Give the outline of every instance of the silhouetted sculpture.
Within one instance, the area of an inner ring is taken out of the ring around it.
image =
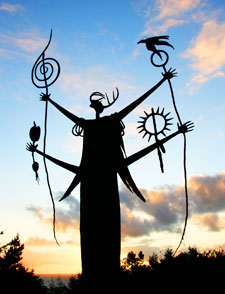
[[[145,200],[132,178],[128,168],[128,166],[141,158],[156,149],[164,150],[163,144],[174,137],[179,134],[188,132],[193,129],[193,125],[190,121],[184,124],[180,124],[177,131],[169,136],[162,139],[130,156],[126,157],[123,139],[124,127],[122,120],[139,105],[161,85],[167,80],[169,80],[176,76],[175,70],[170,69],[169,71],[164,73],[162,78],[157,84],[136,100],[120,111],[109,116],[99,117],[105,108],[110,106],[118,99],[119,95],[118,88],[116,95],[113,91],[113,97],[111,102],[107,95],[99,92],[94,92],[90,97],[91,106],[96,112],[96,119],[83,119],[68,111],[53,100],[48,93],[41,93],[41,100],[51,104],[75,124],[73,130],[75,134],[83,136],[83,151],[80,165],[78,166],[63,162],[37,149],[37,145],[34,143],[27,144],[27,150],[37,153],[56,164],[76,174],[72,182],[60,201],[69,196],[75,187],[80,183],[80,223],[81,245],[82,267],[83,274],[90,279],[94,279],[99,276],[115,276],[119,274],[120,264],[121,227],[120,220],[120,207],[117,174],[119,174],[123,182],[130,191],[134,193],[143,201]],[[107,104],[103,105],[103,100],[107,100]]]

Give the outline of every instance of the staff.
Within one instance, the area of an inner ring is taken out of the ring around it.
[[[168,46],[174,49],[174,47],[166,41],[164,41],[169,39],[169,36],[155,36],[157,37],[153,37],[141,40],[137,43],[145,43],[146,45],[147,50],[151,51],[153,52],[150,58],[150,60],[153,66],[158,67],[162,67],[164,71],[165,75],[167,72],[166,67],[165,67],[168,62],[169,58],[168,54],[166,51],[157,49],[156,46],[161,45]],[[187,179],[186,158],[186,135],[187,134],[183,133],[184,142],[183,155],[183,164],[184,174],[185,190],[186,212],[185,221],[183,231],[180,242],[179,242],[178,246],[175,251],[174,254],[175,255],[181,245],[182,241],[183,241],[186,229],[188,217],[188,196]],[[172,99],[173,106],[180,126],[182,125],[181,117],[180,117],[176,104],[175,98],[171,81],[168,78],[168,82]],[[156,63],[154,60],[155,55],[157,55],[161,61],[161,63]],[[160,162],[161,165],[161,156],[160,158],[161,153],[159,155],[159,150],[158,152]],[[163,62],[163,57],[161,56],[164,56],[164,60]]]
[[[56,59],[52,58],[45,58],[45,54],[51,42],[52,36],[52,29],[51,31],[49,40],[45,48],[36,61],[32,69],[31,78],[34,85],[38,88],[45,89],[45,94],[48,95],[48,88],[58,79],[60,72],[60,64]],[[45,111],[44,128],[43,151],[44,157],[43,155],[43,160],[46,174],[47,182],[51,199],[53,208],[53,232],[56,243],[60,246],[58,242],[56,237],[55,226],[55,205],[49,177],[48,171],[45,154],[46,152],[47,127],[48,105],[48,99],[45,102]]]

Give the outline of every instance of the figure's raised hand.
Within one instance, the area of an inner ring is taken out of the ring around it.
[[[33,143],[27,143],[26,146],[26,150],[30,151],[31,152],[35,152],[37,148],[38,145],[34,145]]]
[[[162,74],[164,78],[169,80],[170,79],[177,76],[177,74],[176,69],[174,69],[170,68],[167,72],[163,73]]]
[[[192,131],[194,128],[194,123],[190,121],[187,122],[181,125],[177,124],[178,126],[178,131],[181,133],[186,133]]]
[[[49,101],[50,95],[52,94],[46,94],[42,92],[40,95],[40,100],[43,101]]]

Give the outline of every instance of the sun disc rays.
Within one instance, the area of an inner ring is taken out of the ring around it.
[[[139,117],[143,120],[137,122],[141,125],[140,126],[136,127],[140,129],[139,133],[145,132],[143,134],[143,138],[148,135],[148,141],[150,141],[151,137],[156,137],[161,134],[166,137],[165,131],[170,131],[169,126],[173,124],[169,122],[173,119],[168,117],[170,113],[164,114],[164,107],[160,113],[160,111],[159,106],[155,113],[153,107],[150,114],[144,111],[145,115],[144,117]]]

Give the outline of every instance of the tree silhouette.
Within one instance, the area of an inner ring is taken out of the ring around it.
[[[225,251],[222,249],[217,249],[200,252],[195,247],[189,247],[186,252],[181,252],[175,256],[172,249],[167,249],[164,253],[161,258],[154,252],[148,259],[149,264],[147,265],[144,260],[140,262],[139,257],[132,251],[128,253],[126,258],[123,259],[121,269],[121,279],[122,289],[127,292],[138,291],[148,289],[153,292],[162,293],[171,291],[171,293],[191,293],[189,291],[201,293],[214,293],[212,292],[220,293],[224,285],[225,257]],[[145,255],[141,252],[143,257]]]
[[[30,270],[24,267],[22,263],[22,255],[24,248],[24,244],[21,243],[18,233],[15,238],[14,238],[8,243],[0,247],[0,289],[4,289],[5,292],[10,293],[21,293],[25,294],[27,293],[38,294],[42,294],[46,293],[46,288],[43,283],[39,276],[35,275],[34,274],[33,270]]]
[[[154,251],[148,259],[148,264],[144,259],[144,255],[142,251],[137,254],[133,251],[128,252],[127,257],[122,260],[119,289],[128,293],[137,293],[137,291],[143,290],[147,293],[152,293],[156,291],[159,293],[171,292],[176,293],[194,293],[198,290],[198,293],[211,293],[213,292],[220,293],[224,283],[225,259],[225,251],[222,249],[216,249],[200,252],[195,247],[189,247],[186,252],[181,252],[175,256],[172,249],[168,249],[163,253],[161,258]],[[19,234],[10,242],[0,247],[0,294],[3,290],[8,293],[43,294],[73,294],[86,293],[87,289],[91,293],[95,293],[95,289],[99,293],[111,293],[110,291],[114,289],[112,284],[104,284],[104,277],[111,272],[105,263],[101,262],[102,268],[106,272],[103,277],[100,273],[98,278],[101,283],[98,283],[98,288],[93,288],[92,284],[88,284],[82,274],[70,277],[68,285],[65,285],[59,278],[56,282],[52,281],[48,286],[44,286],[43,282],[39,276],[35,275],[33,271],[24,267],[22,263],[22,254],[25,246],[20,242]],[[103,288],[104,292],[101,292]]]
[[[18,233],[14,239],[13,239],[7,244],[0,247],[0,270],[4,271],[9,270],[17,270],[22,267],[21,263],[20,262],[22,259],[22,254],[24,247],[24,246],[20,241]]]
[[[129,253],[128,251],[127,257],[122,260],[122,266],[124,270],[132,271],[139,267],[143,265],[144,259],[144,255],[141,250],[138,254],[138,256],[135,255],[137,254],[132,251],[130,251]]]

